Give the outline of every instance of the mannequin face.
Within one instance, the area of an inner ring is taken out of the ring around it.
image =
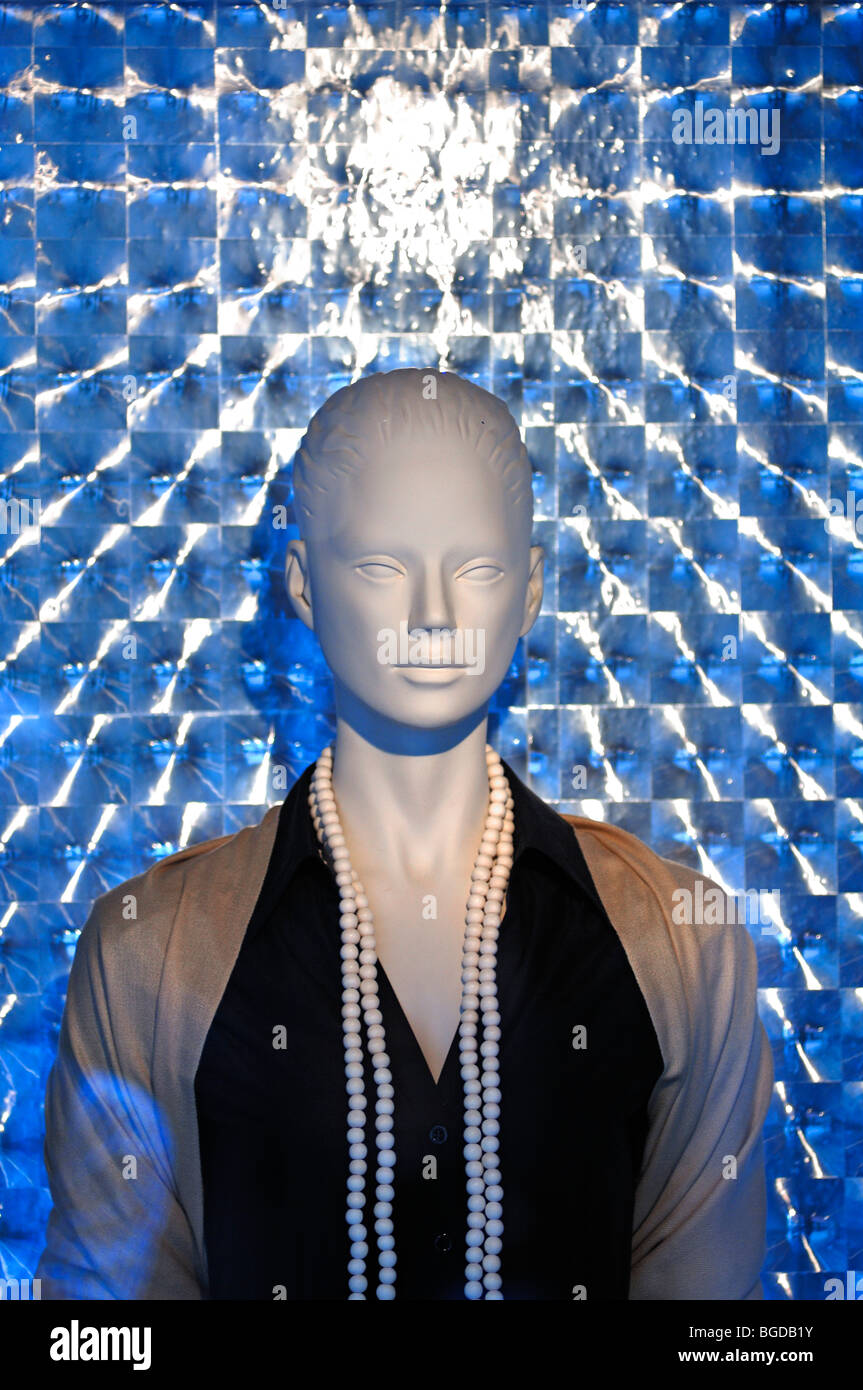
[[[384,733],[388,724],[416,730],[445,730],[483,712],[509,667],[518,639],[535,621],[542,598],[542,551],[525,540],[523,519],[512,506],[500,477],[459,438],[398,438],[375,448],[374,456],[343,478],[329,478],[307,540],[290,542],[286,580],[295,611],[316,633],[335,681],[339,717],[360,716],[367,733]]]

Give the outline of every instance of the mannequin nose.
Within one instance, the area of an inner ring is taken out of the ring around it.
[[[408,624],[409,630],[455,629],[456,625],[454,609],[447,585],[441,573],[428,570],[418,580],[413,596]]]

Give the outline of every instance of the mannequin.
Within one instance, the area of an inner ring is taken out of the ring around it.
[[[495,398],[456,377],[404,369],[370,379],[331,398],[300,454],[297,488],[302,539],[290,542],[286,582],[294,611],[316,633],[334,678],[337,721],[333,784],[352,860],[374,906],[377,949],[436,1080],[458,1023],[464,910],[488,798],[485,753],[488,703],[508,669],[518,640],[535,622],[542,600],[543,549],[530,545],[531,467],[513,419]],[[481,629],[489,659],[483,670],[442,664],[432,634]],[[377,661],[383,632],[398,632],[403,624],[425,644],[407,666]],[[429,894],[436,900],[437,918],[422,916]],[[373,818],[368,815],[369,787],[375,788]]]
[[[486,746],[489,703],[542,606],[542,549],[531,545],[531,465],[507,407],[479,387],[446,373],[406,369],[366,378],[334,394],[313,417],[294,463],[297,538],[289,542],[285,580],[294,612],[317,636],[335,682],[335,742],[256,826],[184,849],[96,900],[77,948],[46,1105],[46,1161],[54,1203],[39,1269],[44,1298],[181,1299],[315,1298],[758,1299],[766,1217],[761,1129],[772,1089],[771,1051],[756,1011],[755,949],[735,914],[691,928],[674,919],[679,889],[697,897],[699,877],[612,825],[554,813]]]

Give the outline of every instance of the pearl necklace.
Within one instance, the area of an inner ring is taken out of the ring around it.
[[[459,1024],[460,1060],[464,1091],[464,1130],[468,1217],[465,1295],[468,1299],[502,1300],[500,1271],[503,1227],[501,1174],[498,1165],[500,1099],[498,1056],[501,1035],[496,983],[497,938],[513,857],[513,800],[502,764],[494,750],[486,746],[490,801],[481,843],[472,874],[462,958],[462,993]],[[365,1300],[368,1245],[364,1214],[367,1164],[365,1091],[361,1025],[364,1020],[376,1088],[375,1119],[377,1162],[374,1215],[379,1271],[376,1297],[382,1301],[395,1299],[396,1258],[392,1219],[394,1151],[394,1093],[378,992],[373,917],[366,897],[351,864],[332,788],[333,745],[322,751],[311,780],[309,804],[318,837],[331,862],[340,896],[343,1041],[348,1102],[349,1168],[346,1219],[350,1244],[348,1299]]]

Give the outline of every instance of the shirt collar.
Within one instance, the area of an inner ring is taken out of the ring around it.
[[[574,831],[564,818],[521,781],[508,764],[503,762],[513,798],[514,834],[514,863],[528,850],[534,851],[550,860],[583,890],[600,911],[604,910]]]
[[[514,864],[527,851],[535,852],[553,863],[578,885],[601,911],[602,906],[575,833],[563,818],[522,782],[507,763],[502,762],[513,797],[514,841]],[[247,933],[253,937],[269,916],[267,906],[274,906],[299,867],[309,859],[324,862],[308,805],[309,791],[315,764],[311,764],[300,776],[282,804],[272,856]]]

